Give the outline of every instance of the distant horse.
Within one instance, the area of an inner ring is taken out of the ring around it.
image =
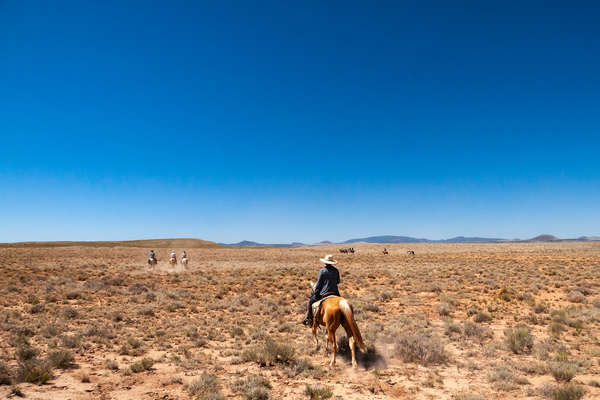
[[[387,249],[388,248],[384,248],[383,250],[383,254],[386,255],[390,254],[389,253]]]
[[[415,253],[413,250],[408,250],[407,253],[409,255],[413,255],[414,257]]]
[[[150,266],[157,265],[158,261],[156,258],[149,258],[148,261],[148,265]]]
[[[325,348],[326,354],[330,342],[332,345],[332,357],[329,365],[334,366],[336,361],[337,347],[335,332],[341,324],[345,329],[352,357],[352,364],[353,368],[357,368],[357,364],[355,354],[355,343],[362,352],[366,352],[366,348],[364,344],[359,330],[354,318],[353,308],[350,302],[342,297],[336,296],[331,296],[313,304],[313,308],[314,318],[312,326],[312,332],[315,340],[317,351],[319,347],[319,342],[317,336],[317,330],[320,325],[326,327],[327,333]],[[314,289],[312,282],[311,285]]]
[[[342,253],[352,253],[352,255],[355,251],[354,248],[343,248],[339,249],[339,252]]]
[[[189,258],[185,257],[181,259],[182,265],[187,266],[188,264],[188,259]]]
[[[177,259],[175,257],[171,257],[169,261],[170,265],[173,266],[177,264]]]

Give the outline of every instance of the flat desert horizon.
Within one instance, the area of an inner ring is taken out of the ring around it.
[[[38,399],[278,399],[507,399],[544,398],[569,399],[581,394],[590,399],[600,397],[600,242],[562,242],[558,243],[354,244],[355,254],[339,254],[340,245],[270,248],[203,247],[174,249],[188,252],[190,264],[171,266],[165,259],[174,242],[156,249],[159,265],[147,266],[148,247],[101,246],[17,247],[3,246],[0,251],[3,279],[0,288],[0,397],[22,396]],[[367,353],[357,352],[358,369],[351,366],[344,329],[337,330],[339,352],[336,366],[329,367],[330,356],[323,351],[325,329],[319,329],[320,349],[316,351],[310,328],[301,325],[312,282],[322,265],[318,259],[332,253],[341,274],[340,294],[351,302]]]

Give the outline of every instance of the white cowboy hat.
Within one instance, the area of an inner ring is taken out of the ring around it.
[[[331,254],[330,254],[328,255],[327,255],[323,258],[320,259],[320,261],[326,264],[333,265],[337,264],[337,261],[333,260]]]

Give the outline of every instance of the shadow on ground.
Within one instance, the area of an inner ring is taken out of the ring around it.
[[[363,353],[357,347],[355,353],[358,366],[368,370],[375,368],[385,368],[387,364],[383,355],[379,353],[376,347],[372,345],[367,345],[367,352]],[[338,355],[342,357],[346,362],[351,362],[351,352],[349,346],[348,339],[344,334],[338,338]]]

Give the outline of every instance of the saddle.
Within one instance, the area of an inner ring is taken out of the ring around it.
[[[314,319],[316,319],[320,312],[322,302],[326,299],[333,297],[342,297],[334,294],[326,294],[324,297],[312,304],[312,308]]]

